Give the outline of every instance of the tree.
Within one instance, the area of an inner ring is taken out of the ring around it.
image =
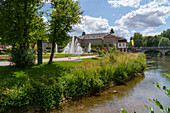
[[[79,16],[84,13],[81,10],[80,12],[81,7],[80,6],[79,1],[69,0],[51,0],[51,7],[52,13],[49,14],[51,18],[49,22],[50,22],[50,28],[49,32],[50,32],[49,36],[49,40],[52,44],[52,49],[50,58],[49,63],[49,64],[52,63],[53,58],[54,54],[55,48],[56,43],[61,43],[66,40],[69,40],[64,36],[66,36],[68,32],[72,30],[72,26],[80,22],[81,17]]]
[[[130,38],[132,39],[130,40],[134,40],[134,46],[137,47],[141,47],[143,43],[143,38],[142,34],[138,33],[134,33],[134,36]]]
[[[31,40],[30,41],[32,48],[34,48],[36,43],[37,43],[38,39],[39,40],[47,41],[48,39],[47,32],[46,28],[47,30],[47,23],[43,22],[43,20],[40,16],[36,16],[33,22],[34,23],[37,25],[35,27],[37,28],[31,32],[30,33],[29,35],[31,36]]]
[[[39,0],[21,0],[23,1],[15,0],[0,0],[0,18],[1,22],[0,29],[0,37],[2,37],[2,41],[7,44],[11,45],[14,47],[18,47],[22,48],[27,49],[32,38],[30,35],[31,32],[34,32],[35,29],[37,29],[37,22],[36,24],[35,20],[39,15],[38,11],[43,5],[43,3]]]
[[[167,29],[166,31],[164,30],[162,34],[161,32],[161,36],[166,37],[170,40],[170,29]]]
[[[164,37],[162,37],[159,42],[158,47],[165,46],[163,47],[170,46],[170,42],[168,38]]]

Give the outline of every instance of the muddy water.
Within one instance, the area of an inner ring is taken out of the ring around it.
[[[119,108],[123,108],[129,112],[127,113],[131,113],[135,111],[138,113],[148,113],[148,110],[144,107],[145,103],[147,105],[155,108],[155,113],[161,113],[161,111],[153,104],[149,101],[149,98],[154,99],[152,98],[157,98],[165,107],[169,106],[170,108],[170,98],[168,97],[162,92],[155,87],[154,88],[153,82],[159,82],[161,86],[166,85],[169,89],[170,87],[170,79],[165,76],[162,76],[162,73],[165,72],[170,73],[170,57],[164,57],[160,58],[155,58],[149,59],[146,61],[150,64],[149,65],[145,73],[145,76],[140,76],[133,79],[128,82],[124,85],[122,85],[110,88],[97,94],[93,96],[87,97],[85,97],[81,99],[73,101],[69,103],[59,110],[56,110],[52,112],[69,113],[120,113],[120,112]],[[116,89],[117,93],[113,93]]]

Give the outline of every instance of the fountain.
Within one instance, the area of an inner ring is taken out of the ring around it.
[[[88,53],[91,53],[91,43],[89,43],[88,49]]]
[[[68,43],[66,47],[65,47],[63,52],[61,53],[75,54],[80,54],[84,53],[82,47],[81,48],[80,44],[76,38],[76,41],[74,36],[73,35],[72,41]]]

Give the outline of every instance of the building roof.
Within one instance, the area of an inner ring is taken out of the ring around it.
[[[101,39],[105,37],[106,36],[111,35],[115,37],[119,38],[119,40],[127,40],[125,38],[117,36],[118,35],[107,33],[96,33],[94,34],[87,34],[83,36],[80,36],[77,38],[82,39],[86,39],[84,40],[89,39]]]

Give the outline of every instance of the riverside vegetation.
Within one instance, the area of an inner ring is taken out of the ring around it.
[[[34,110],[45,110],[54,109],[56,106],[61,105],[65,102],[70,100],[78,96],[85,96],[91,93],[94,93],[99,91],[107,85],[112,84],[123,84],[127,78],[133,77],[138,73],[143,73],[146,68],[146,59],[144,54],[140,53],[134,54],[130,54],[114,51],[109,54],[105,54],[102,58],[96,59],[88,59],[81,61],[73,62],[64,61],[66,62],[55,62],[49,65],[45,64],[38,66],[34,66],[29,69],[20,69],[13,67],[5,66],[0,68],[1,73],[0,74],[0,112],[13,112],[19,110],[23,112]]]

